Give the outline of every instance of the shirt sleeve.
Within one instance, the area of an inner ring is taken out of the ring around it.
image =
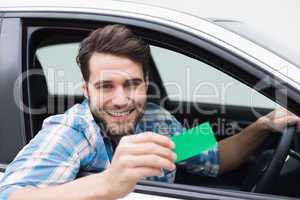
[[[80,161],[77,150],[81,140],[78,140],[76,135],[80,135],[77,131],[64,125],[52,125],[40,131],[18,154],[12,162],[8,166],[0,183],[0,199],[6,200],[9,194],[17,189],[28,187],[36,187],[41,188],[47,186],[61,184],[75,179],[80,167]]]
[[[3,200],[8,200],[9,194],[10,194],[16,190],[22,188],[21,186],[8,186],[6,187],[2,187],[0,190],[0,199]]]

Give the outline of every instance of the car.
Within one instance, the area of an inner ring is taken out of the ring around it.
[[[298,115],[300,114],[300,69],[296,62],[286,59],[238,33],[243,27],[238,21],[204,19],[193,15],[159,7],[123,1],[66,1],[66,0],[47,2],[33,0],[29,2],[21,1],[0,1],[0,89],[1,93],[0,104],[0,167],[2,173],[24,145],[28,143],[39,131],[45,118],[65,111],[76,103],[80,103],[84,98],[80,90],[81,75],[76,63],[79,42],[96,28],[109,24],[123,24],[129,27],[140,37],[150,44],[151,56],[149,65],[151,82],[148,94],[148,100],[159,104],[172,113],[185,127],[190,128],[198,124],[209,121],[212,126],[218,141],[237,133],[260,117],[281,106]],[[250,199],[295,199],[300,196],[300,155],[300,141],[293,127],[289,127],[266,142],[258,153],[246,163],[234,171],[215,178],[197,176],[186,171],[178,166],[175,183],[163,183],[143,180],[138,183],[134,191],[123,199]],[[242,28],[233,30],[225,24],[238,24]],[[88,174],[78,174],[83,176]]]

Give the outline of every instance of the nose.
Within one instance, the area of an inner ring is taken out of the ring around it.
[[[124,89],[123,87],[118,87],[118,89],[117,87],[113,96],[112,101],[113,106],[116,106],[118,108],[126,107],[127,106],[129,102],[129,98],[127,93]]]

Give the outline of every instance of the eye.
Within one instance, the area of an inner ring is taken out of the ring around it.
[[[141,82],[143,81],[137,80],[131,80],[133,81],[128,81],[125,85],[125,87],[134,89],[135,88],[136,88],[143,83]]]

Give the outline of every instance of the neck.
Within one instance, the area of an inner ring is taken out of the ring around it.
[[[110,135],[110,137],[115,144],[118,145],[119,143],[119,142],[123,136],[124,135]]]

